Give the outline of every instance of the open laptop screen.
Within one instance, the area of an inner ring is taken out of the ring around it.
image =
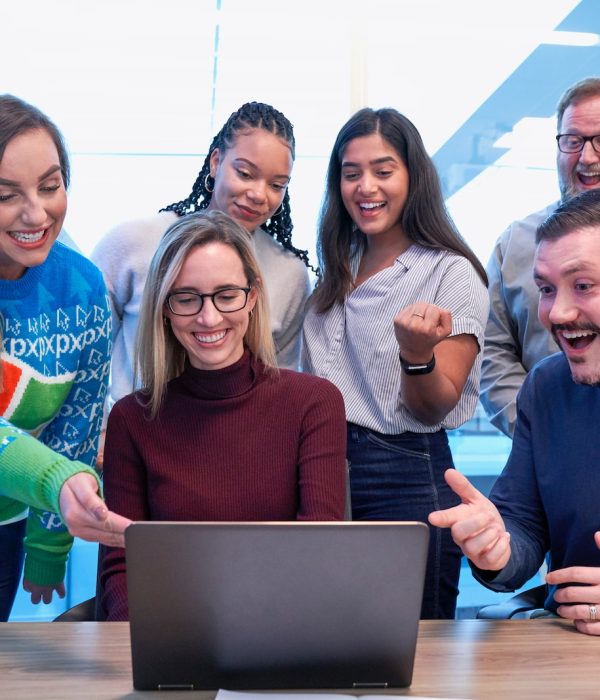
[[[423,587],[429,532],[424,523],[356,522],[324,523],[193,523],[143,522],[134,524],[125,531],[134,688],[255,689],[292,688],[358,688],[405,687],[411,682]]]

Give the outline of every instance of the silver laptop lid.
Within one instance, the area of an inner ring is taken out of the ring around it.
[[[167,688],[219,689],[328,688],[360,688],[405,687],[411,682],[425,570],[429,532],[424,523],[356,522],[326,523],[195,523],[139,522],[126,530],[126,548],[134,687],[138,689]]]

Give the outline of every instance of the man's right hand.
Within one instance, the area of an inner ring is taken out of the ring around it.
[[[428,519],[433,526],[450,528],[453,540],[476,567],[483,570],[498,571],[505,567],[511,555],[510,542],[510,535],[506,530],[502,519],[494,504],[474,487],[467,478],[455,469],[448,469],[445,473],[445,479],[450,488],[461,498],[462,504],[451,508],[430,513]]]

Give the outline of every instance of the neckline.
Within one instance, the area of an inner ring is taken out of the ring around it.
[[[252,389],[258,380],[259,372],[258,362],[246,348],[240,360],[225,368],[213,370],[203,370],[195,368],[187,361],[181,379],[192,393],[200,398],[211,400],[225,399],[243,395]]]

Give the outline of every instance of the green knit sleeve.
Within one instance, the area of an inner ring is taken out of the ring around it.
[[[68,532],[59,516],[54,513],[31,508],[27,522],[26,536],[24,542],[24,547],[26,555],[24,573],[24,579],[42,586],[60,584],[64,579],[66,568],[66,561],[74,539]]]
[[[64,482],[76,473],[83,472],[92,474],[100,483],[94,470],[80,462],[71,461],[55,452],[28,434],[14,427],[0,417],[0,494],[31,506],[27,527],[25,550],[27,554],[24,577],[39,585],[56,585],[64,579],[67,555],[72,545],[73,539],[66,529],[59,515],[59,495]]]
[[[71,461],[55,452],[25,432],[14,427],[0,417],[0,494],[33,507],[59,513],[59,492],[66,479],[81,471],[91,474],[98,478],[94,470],[81,462]]]

